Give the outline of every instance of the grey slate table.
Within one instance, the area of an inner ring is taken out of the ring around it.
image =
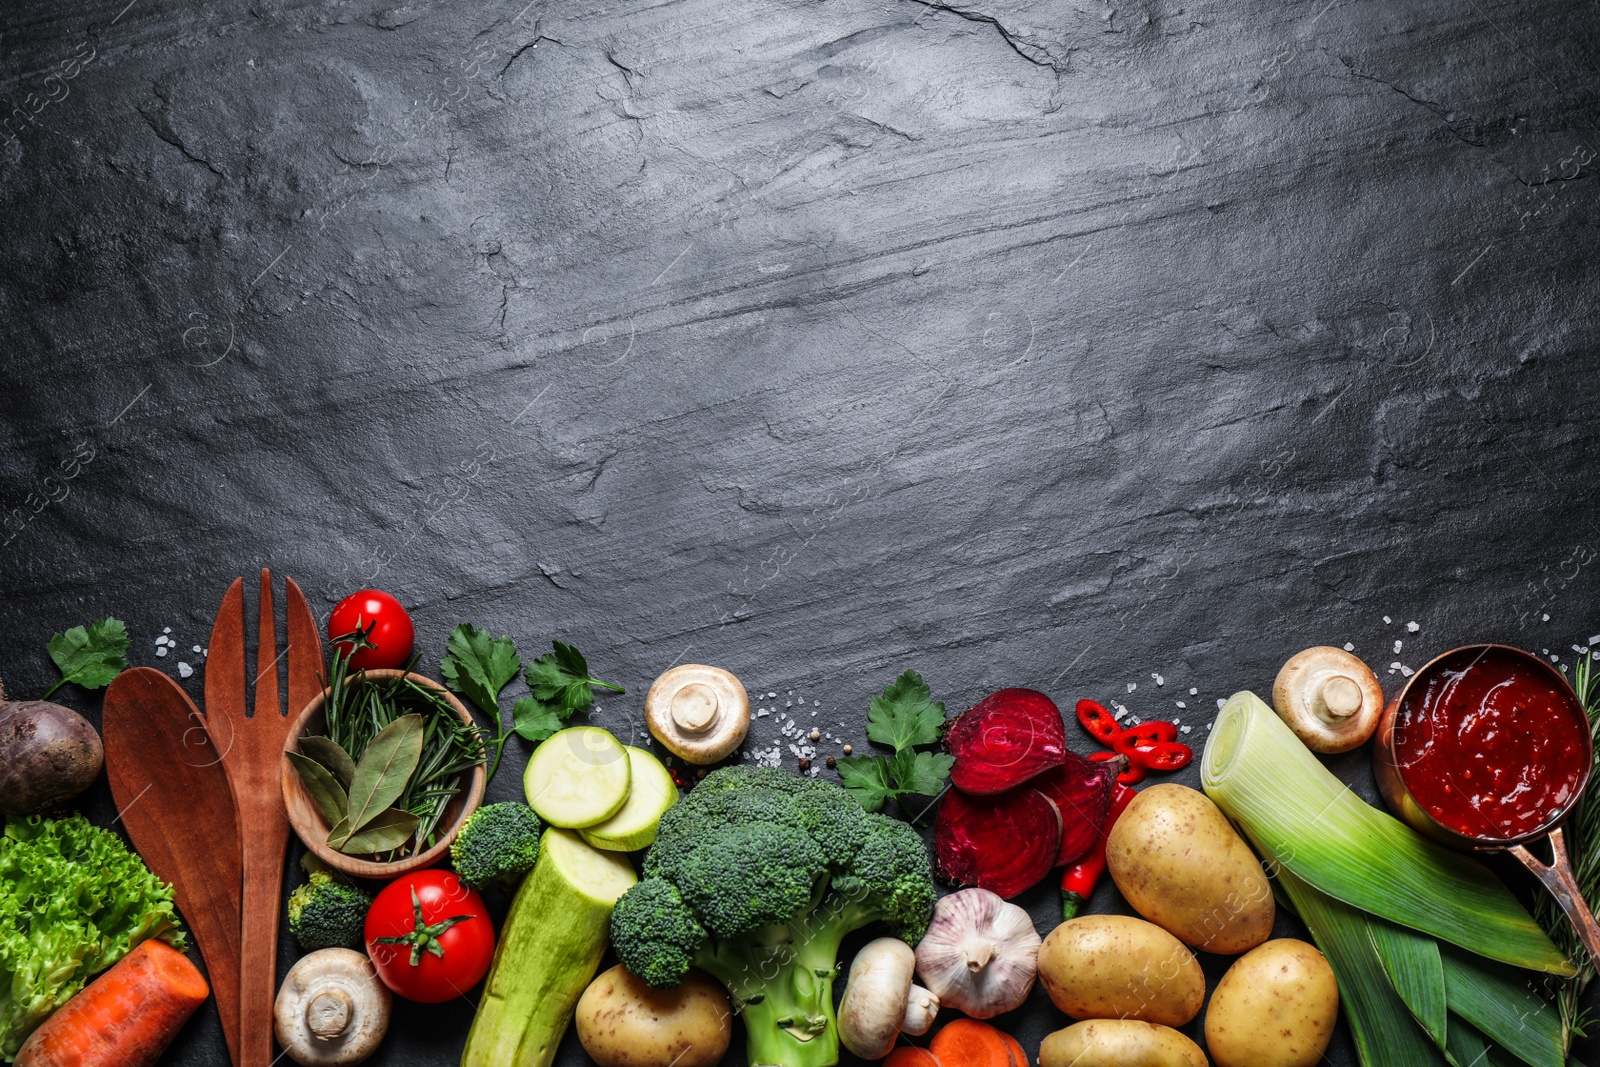
[[[1571,659],[1599,628],[1595,507],[1597,28],[1593,5],[1529,2],[1132,3],[732,0],[620,4],[99,0],[83,6],[16,0],[0,16],[5,252],[1,258],[0,669],[13,693],[40,693],[53,678],[43,647],[52,632],[109,612],[129,622],[135,663],[193,670],[226,582],[263,564],[300,579],[321,611],[363,584],[394,590],[414,611],[430,666],[458,620],[513,634],[527,651],[560,636],[631,689],[594,716],[618,731],[638,728],[639,698],[658,670],[687,659],[726,665],[769,699],[750,746],[771,747],[783,713],[861,743],[867,699],[906,666],[921,670],[954,711],[1004,684],[1123,702],[1137,715],[1179,715],[1198,747],[1220,696],[1268,686],[1281,660],[1309,643],[1353,643],[1392,688],[1430,656],[1465,641],[1503,640]],[[375,1064],[453,1064],[472,1010],[462,1003],[405,1011]],[[219,1063],[221,1036],[208,1014],[184,1032],[168,1063]],[[1031,1048],[1064,1020],[1038,992],[1009,1023]],[[1049,884],[1025,899],[1045,929],[1057,913]],[[1364,756],[1335,767],[1372,798]],[[85,803],[102,822],[115,815],[103,784]],[[519,751],[491,793],[515,796]],[[178,650],[158,659],[153,640],[170,626]],[[1342,1030],[1328,1062],[1354,1063]],[[585,1061],[570,1035],[560,1063]]]

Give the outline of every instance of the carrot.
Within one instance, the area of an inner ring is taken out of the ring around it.
[[[1002,1033],[992,1025],[972,1019],[959,1018],[947,1023],[933,1038],[928,1048],[941,1063],[968,1067],[1012,1067],[1012,1053]]]
[[[881,1063],[881,1067],[943,1067],[940,1060],[927,1050],[913,1046],[901,1046],[894,1049]]]
[[[21,1048],[15,1061],[16,1067],[152,1067],[187,1020],[209,995],[209,986],[199,971],[186,957],[163,942],[148,939],[85,988],[35,1030]]]
[[[1002,1031],[1001,1034],[1012,1054],[1015,1067],[1029,1067],[1029,1059],[1026,1051],[1017,1039]]]

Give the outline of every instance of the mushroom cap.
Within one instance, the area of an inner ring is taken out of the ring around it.
[[[852,1053],[866,1060],[880,1060],[893,1049],[906,1017],[908,997],[913,987],[915,957],[911,948],[898,938],[883,937],[870,942],[858,952],[852,963],[837,1015],[840,1039]]]
[[[1278,672],[1273,689],[1273,705],[1278,714],[1313,752],[1332,754],[1348,751],[1366,742],[1375,730],[1385,702],[1382,688],[1374,672],[1361,659],[1344,650],[1329,646],[1314,646],[1291,657]]]
[[[645,712],[650,731],[672,753],[693,764],[709,765],[726,758],[741,744],[748,730],[750,719],[748,696],[742,683],[729,671],[705,665],[687,664],[669,669],[654,681],[645,699]]]
[[[305,1067],[340,1067],[360,1063],[374,1052],[387,1030],[391,1006],[391,993],[378,979],[366,954],[342,948],[326,948],[305,955],[290,970],[279,991],[273,1010],[277,1040],[291,1059]]]

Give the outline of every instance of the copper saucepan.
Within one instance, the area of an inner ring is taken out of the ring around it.
[[[1600,924],[1583,898],[1571,868],[1562,823],[1583,794],[1594,766],[1593,740],[1586,711],[1563,674],[1538,656],[1509,646],[1486,644],[1460,647],[1435,658],[1412,676],[1397,698],[1389,703],[1380,719],[1374,741],[1374,770],[1377,783],[1387,803],[1400,819],[1418,831],[1446,845],[1464,851],[1509,851],[1538,878],[1566,913],[1594,962],[1600,965]],[[1431,690],[1437,696],[1436,703],[1447,699],[1454,685],[1465,672],[1489,656],[1509,658],[1531,677],[1545,682],[1564,713],[1574,716],[1581,739],[1581,772],[1569,798],[1531,830],[1511,836],[1473,836],[1444,825],[1417,800],[1404,780],[1406,771],[1396,746],[1401,710],[1425,703]],[[1544,836],[1549,838],[1553,860],[1547,865],[1532,853],[1528,846]]]

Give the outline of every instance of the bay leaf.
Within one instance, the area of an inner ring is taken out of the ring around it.
[[[303,785],[331,827],[346,817],[348,801],[346,791],[328,768],[301,753],[291,751],[284,753],[295,768]]]
[[[330,830],[326,842],[329,847],[340,849],[350,835],[348,817],[340,819]]]
[[[341,746],[330,738],[322,736],[305,736],[300,739],[298,746],[301,752],[329,770],[338,781],[343,789],[348,790],[352,784],[355,768],[355,763],[347,751]]]
[[[400,847],[410,840],[419,823],[419,817],[410,812],[390,807],[380,811],[362,828],[338,846],[343,853],[360,855],[385,852]]]
[[[354,771],[348,797],[349,831],[358,832],[400,797],[420,761],[424,738],[424,724],[421,714],[411,713],[399,717],[379,731],[369,743]]]

